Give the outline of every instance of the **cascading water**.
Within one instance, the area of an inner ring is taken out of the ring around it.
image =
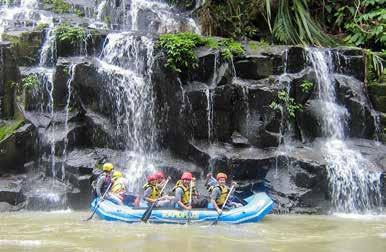
[[[345,142],[345,136],[346,122],[349,116],[345,107],[337,103],[335,89],[332,54],[331,50],[325,50],[313,48],[308,48],[308,57],[316,74],[317,80],[318,96],[320,103],[320,110],[322,119],[321,126],[323,134],[326,138],[321,150],[327,162],[328,177],[331,190],[331,194],[332,202],[337,212],[352,212],[356,213],[365,211],[369,211],[380,206],[381,201],[380,184],[380,172],[377,172],[376,166],[366,159],[359,151],[349,148]]]
[[[193,19],[189,18],[183,18],[181,17],[173,11],[172,7],[167,4],[167,3],[160,1],[132,0],[130,4],[129,18],[131,26],[131,30],[137,31],[146,29],[148,31],[160,33],[171,33],[181,31],[189,31],[197,33],[200,33],[200,29],[198,27],[195,23]],[[143,19],[148,14],[151,20],[146,20],[146,23]],[[146,25],[142,24],[141,26],[141,22],[145,22]]]
[[[69,68],[69,75],[70,77],[67,82],[67,96],[65,108],[65,115],[64,130],[65,136],[64,141],[64,145],[62,155],[63,158],[61,170],[61,179],[64,180],[65,176],[65,162],[67,159],[67,153],[68,139],[69,127],[68,123],[69,117],[71,98],[72,92],[72,88],[71,86],[74,80],[75,76],[75,69],[77,65],[78,64],[71,64]]]
[[[55,64],[56,62],[57,55],[56,48],[56,40],[54,30],[52,25],[46,33],[46,37],[41,50],[40,57],[39,65],[43,67],[46,66],[51,66]]]
[[[156,150],[156,131],[154,119],[154,99],[151,81],[151,69],[153,61],[153,41],[151,38],[131,33],[116,33],[114,34],[109,34],[106,39],[106,43],[101,55],[99,72],[104,76],[109,84],[109,88],[107,92],[114,102],[112,103],[113,119],[116,125],[117,141],[123,142],[125,151],[128,151],[128,159],[126,165],[130,188],[137,189],[142,181],[144,172],[148,171],[152,169],[152,165],[146,162],[149,157],[150,153]]]

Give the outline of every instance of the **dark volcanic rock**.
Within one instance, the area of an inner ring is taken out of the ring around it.
[[[12,205],[16,205],[25,200],[22,191],[22,185],[24,182],[26,178],[23,176],[2,176],[4,177],[0,177],[0,202],[6,202]]]
[[[365,138],[371,139],[375,132],[374,119],[371,112],[372,109],[368,103],[368,98],[365,91],[365,86],[363,82],[359,81],[354,78],[348,76],[340,75],[335,75],[335,79],[337,83],[337,95],[339,100],[344,104],[348,111],[350,115],[348,122],[349,130],[350,137]]]
[[[34,126],[28,123],[26,123],[15,131],[14,133],[0,142],[0,175],[4,173],[19,173],[24,171],[24,163],[33,160],[36,153],[35,147],[36,135],[36,131]]]
[[[242,190],[248,190],[259,191],[264,190],[269,193],[276,203],[275,210],[279,212],[307,212],[309,208],[319,213],[328,211],[331,206],[329,201],[328,190],[327,172],[326,167],[318,147],[305,149],[298,147],[287,153],[277,153],[275,149],[269,150],[264,150],[250,147],[246,148],[234,148],[229,145],[196,143],[197,148],[203,153],[207,153],[211,157],[210,164],[211,173],[215,174],[218,172],[226,172],[230,178],[239,181]]]
[[[40,49],[44,39],[45,33],[44,35],[44,30],[35,30],[31,31],[19,31],[9,32],[2,34],[3,40],[12,42],[12,50],[18,65],[23,66],[31,66],[38,63],[39,59],[39,55]]]
[[[15,114],[16,110],[15,103],[15,86],[12,84],[16,82],[20,79],[20,74],[18,69],[16,63],[14,56],[10,48],[10,44],[7,42],[0,42],[0,103],[0,119],[8,119],[12,118]]]
[[[353,76],[360,81],[365,81],[365,56],[364,51],[360,48],[340,47],[333,50],[334,64],[335,68],[335,72],[347,75]]]

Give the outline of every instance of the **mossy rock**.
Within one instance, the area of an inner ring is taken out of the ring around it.
[[[15,120],[17,121],[6,121],[1,124],[0,125],[0,142],[4,139],[13,134],[24,122],[25,121],[19,120]]]
[[[0,55],[1,55],[0,59],[2,63],[0,65],[0,119],[9,119],[14,118],[15,110],[15,87],[14,83],[18,82],[20,75],[19,70],[16,64],[14,56],[11,51],[9,42],[0,42]]]
[[[44,30],[33,30],[35,31],[23,32],[14,32],[6,33],[2,35],[3,40],[10,41],[12,45],[12,49],[18,65],[23,66],[31,66],[37,64],[39,60],[39,51],[43,42],[44,38]]]
[[[386,113],[386,96],[371,96],[374,107],[376,110],[381,112]]]
[[[380,122],[386,129],[386,113],[380,113]]]
[[[376,83],[378,84],[373,84],[368,86],[368,90],[370,95],[377,96],[386,96],[386,83],[379,83],[381,84]]]

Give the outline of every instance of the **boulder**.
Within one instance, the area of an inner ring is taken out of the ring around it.
[[[40,49],[42,45],[44,40],[45,34],[44,30],[39,30],[35,30],[25,31],[14,31],[3,33],[2,37],[4,41],[10,41],[12,45],[11,48],[16,59],[17,65],[24,66],[31,66],[36,64],[39,62],[39,58]]]
[[[363,49],[359,48],[347,47],[340,47],[333,49],[333,55],[334,71],[341,74],[353,76],[358,80],[364,82],[365,80],[365,55]]]
[[[83,40],[76,41],[69,43],[66,41],[56,40],[57,52],[57,57],[65,57],[78,56],[80,55],[85,56],[89,56],[98,55],[101,51],[103,47],[103,44],[107,35],[104,31],[100,30],[92,29],[87,29],[83,28],[86,36]]]
[[[349,130],[349,134],[351,137],[372,139],[374,135],[375,131],[374,119],[371,111],[372,109],[370,102],[366,93],[364,83],[354,78],[348,76],[342,75],[335,75],[335,80],[337,84],[337,97],[340,102],[345,105],[349,114],[348,123]]]
[[[0,119],[9,119],[13,118],[16,112],[15,97],[15,87],[14,83],[18,82],[20,78],[20,74],[16,64],[15,58],[12,52],[11,45],[9,42],[0,42],[0,104]]]
[[[25,181],[25,176],[2,176],[4,177],[0,177],[0,202],[7,202],[7,203],[12,205],[16,205],[24,201],[25,199],[22,190],[22,185]]]
[[[23,126],[23,124],[10,135],[1,141],[0,142],[0,174],[7,173],[19,173],[24,171],[24,163],[33,160],[35,157],[36,151],[35,147],[36,139],[36,131],[33,125],[26,123]]]

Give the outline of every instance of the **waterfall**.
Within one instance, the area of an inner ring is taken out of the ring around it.
[[[380,206],[381,201],[380,184],[380,172],[377,172],[376,166],[365,158],[359,151],[352,149],[345,143],[345,130],[347,126],[346,122],[349,116],[345,106],[337,104],[333,67],[332,52],[327,50],[308,48],[308,58],[316,74],[317,81],[318,95],[320,102],[320,108],[322,119],[321,126],[323,134],[326,139],[321,149],[324,157],[327,163],[328,178],[330,186],[332,202],[337,212],[352,212],[357,213],[371,210]]]
[[[151,70],[153,62],[153,48],[154,44],[151,38],[125,32],[127,33],[114,33],[107,36],[105,45],[99,60],[100,65],[99,71],[108,84],[108,88],[107,92],[112,99],[112,120],[116,123],[117,141],[123,141],[125,151],[131,151],[125,165],[127,171],[130,187],[138,189],[141,181],[145,172],[152,170],[152,165],[146,161],[151,153],[157,150],[156,138],[157,134],[155,124],[153,87],[151,81]]]
[[[105,10],[107,2],[108,1],[104,0],[102,1],[98,4],[97,9],[96,19],[100,21],[104,21],[102,19],[103,11]]]
[[[213,116],[213,91],[209,88],[208,87],[205,91],[207,102],[207,118],[208,136],[208,140],[210,143],[213,139],[214,135]]]
[[[65,136],[64,141],[64,145],[62,154],[63,158],[61,170],[62,172],[62,180],[64,180],[65,176],[65,163],[67,159],[67,152],[68,138],[69,128],[68,124],[69,116],[70,105],[72,92],[72,87],[71,87],[73,80],[74,82],[75,74],[75,69],[77,65],[78,64],[71,64],[69,68],[69,73],[70,77],[67,82],[67,96],[65,108],[65,117],[64,130]]]
[[[131,0],[129,13],[131,28],[132,31],[146,30],[159,33],[174,33],[180,31],[189,31],[193,32],[200,33],[200,30],[192,18],[183,18],[176,14],[174,10],[167,3],[160,1],[132,0]],[[141,20],[144,16],[148,18],[146,26],[140,24]],[[148,14],[150,16],[145,16]]]
[[[57,55],[56,48],[56,40],[54,30],[52,25],[46,33],[45,41],[44,42],[41,50],[39,64],[41,66],[51,66],[55,64],[56,62]]]

